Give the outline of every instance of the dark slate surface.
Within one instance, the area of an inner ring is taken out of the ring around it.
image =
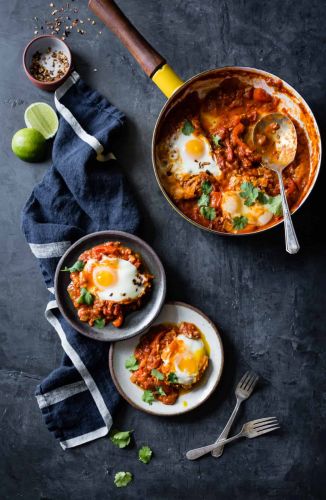
[[[162,498],[321,499],[326,485],[322,472],[325,437],[322,387],[325,376],[325,254],[323,244],[325,227],[323,186],[325,175],[321,175],[310,199],[294,218],[302,250],[297,256],[289,256],[284,251],[282,227],[263,235],[237,240],[218,237],[194,228],[172,211],[156,186],[150,159],[151,134],[164,98],[110,33],[98,25],[84,37],[76,33],[69,38],[77,68],[84,79],[103,93],[129,116],[128,133],[116,152],[136,191],[145,216],[144,236],[160,255],[167,270],[169,298],[186,301],[204,310],[221,328],[225,350],[225,369],[220,387],[203,407],[186,416],[166,420],[149,416],[122,404],[115,423],[122,429],[134,429],[137,445],[148,443],[156,454],[149,466],[136,460],[136,445],[126,450],[118,450],[105,438],[78,449],[63,452],[44,426],[33,394],[36,383],[58,364],[62,353],[57,336],[42,317],[47,298],[37,265],[24,240],[19,227],[20,211],[33,186],[43,175],[47,164],[28,165],[16,159],[9,150],[12,133],[24,126],[23,111],[30,103],[41,100],[52,103],[52,96],[37,90],[26,79],[21,64],[22,49],[34,33],[33,16],[49,19],[49,1],[33,0],[0,2],[1,65],[0,106],[2,121],[1,144],[0,221],[1,357],[0,386],[1,463],[0,496],[5,499],[42,499]],[[295,87],[311,105],[323,132],[325,128],[325,44],[323,24],[325,13],[322,0],[260,2],[256,0],[202,1],[120,0],[119,4],[139,28],[184,78],[206,69],[229,64],[258,67],[279,75]],[[208,457],[192,464],[183,457],[187,449],[212,441],[225,423],[234,405],[233,387],[240,375],[249,367],[259,372],[262,378],[261,388],[244,407],[236,426],[247,419],[277,414],[283,425],[280,433],[230,446],[218,462]],[[113,484],[113,473],[120,470],[130,470],[136,479],[127,489],[117,490]],[[88,18],[86,3],[76,1],[81,10],[75,17]]]

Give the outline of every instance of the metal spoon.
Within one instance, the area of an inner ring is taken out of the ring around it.
[[[291,215],[288,205],[282,175],[282,171],[294,160],[297,148],[297,137],[296,130],[293,123],[289,117],[280,113],[272,113],[265,116],[255,124],[253,135],[253,141],[256,149],[262,156],[262,164],[277,173],[280,187],[284,220],[286,247],[286,251],[291,254],[297,253],[300,248],[292,222]]]

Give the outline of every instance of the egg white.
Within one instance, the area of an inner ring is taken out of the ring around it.
[[[227,191],[222,194],[222,198],[221,207],[224,214],[228,215],[233,218],[239,216],[245,216],[248,220],[248,224],[250,224],[258,226],[262,226],[268,223],[272,218],[273,214],[264,204],[256,203],[249,207],[245,205],[243,199],[238,192],[232,191]]]
[[[193,133],[189,135],[185,135],[180,131],[172,137],[170,142],[169,159],[169,163],[171,172],[176,175],[195,174],[199,174],[203,172],[208,171],[216,177],[221,176],[221,171],[214,158],[210,143],[205,136],[199,134],[195,136]],[[198,157],[191,155],[187,152],[186,145],[191,141],[200,141],[203,148],[203,153]]]
[[[170,372],[174,372],[177,377],[179,383],[183,385],[192,385],[196,380],[198,376],[198,370],[194,373],[190,373],[189,371],[180,369],[180,365],[182,360],[186,357],[190,357],[195,358],[199,365],[200,359],[207,355],[203,341],[200,339],[192,339],[182,334],[177,336],[178,342],[182,342],[185,348],[184,352],[177,353],[173,356],[173,360],[168,354],[168,345],[166,349],[167,357],[163,361],[164,365],[169,365]]]

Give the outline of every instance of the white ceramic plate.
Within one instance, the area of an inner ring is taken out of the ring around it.
[[[165,405],[159,401],[155,401],[150,405],[142,400],[143,390],[130,381],[130,373],[125,367],[125,362],[128,357],[133,354],[140,338],[139,336],[127,340],[112,344],[110,348],[109,359],[110,370],[112,375],[113,380],[119,392],[125,400],[135,407],[148,413],[165,416],[170,416],[184,413],[190,411],[203,403],[212,393],[216,389],[222,373],[224,359],[222,342],[218,331],[216,327],[202,312],[195,308],[181,302],[171,302],[164,305],[159,315],[154,322],[153,325],[161,323],[178,323],[184,321],[194,323],[201,331],[204,335],[210,349],[210,354],[209,365],[203,377],[198,384],[190,391],[181,395],[174,405]]]

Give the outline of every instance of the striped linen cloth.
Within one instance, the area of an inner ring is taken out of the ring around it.
[[[60,442],[63,449],[74,447],[106,435],[112,424],[112,415],[118,403],[119,398],[108,371],[108,343],[97,342],[79,334],[65,321],[58,309],[54,294],[53,282],[56,267],[60,258],[73,242],[86,234],[97,231],[111,229],[135,233],[139,225],[139,213],[131,192],[112,152],[114,138],[125,122],[124,115],[97,92],[92,90],[74,72],[55,93],[55,105],[60,115],[60,123],[53,147],[53,163],[41,182],[35,187],[22,212],[22,228],[32,252],[38,260],[50,297],[45,313],[47,319],[58,333],[64,352],[62,364],[45,379],[36,389],[36,398],[48,428]]]

